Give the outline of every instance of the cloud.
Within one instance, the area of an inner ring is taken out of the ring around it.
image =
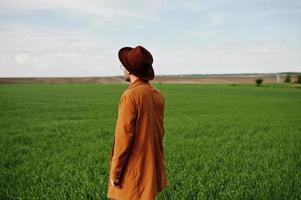
[[[259,72],[263,69],[267,71],[298,69],[301,65],[300,56],[300,29],[289,22],[297,19],[300,9],[300,3],[293,2],[264,0],[260,1],[216,0],[212,1],[198,0],[177,1],[167,0],[138,1],[134,0],[115,1],[103,0],[66,0],[62,1],[54,0],[28,0],[24,1],[12,0],[1,0],[0,9],[0,76],[93,76],[120,75],[119,62],[117,55],[118,50],[123,46],[144,45],[154,54],[155,74],[201,73],[229,73],[249,71]]]
[[[223,5],[229,2],[234,1],[232,0],[216,0],[212,1],[200,0],[188,0],[186,1],[181,1],[180,6],[184,8],[184,9],[188,9],[192,11],[197,12],[207,11],[212,9]]]
[[[30,61],[30,59],[28,55],[26,54],[16,54],[14,58],[16,63],[22,65],[24,64],[28,64]]]
[[[155,23],[167,23],[155,15],[153,10],[146,7],[141,7],[141,9],[134,9],[126,5],[126,1],[118,1],[118,3],[112,1],[102,0],[82,1],[84,0],[66,0],[62,1],[54,0],[43,0],[45,1],[33,0],[22,1],[14,0],[9,1],[7,0],[2,0],[0,4],[1,11],[0,12],[3,15],[24,14],[22,15],[31,14],[36,11],[54,11],[57,13],[61,13],[62,16],[70,17],[76,19],[80,18],[85,20],[93,26],[97,26],[114,25],[119,25],[126,26],[128,22],[129,24],[138,23],[148,22]],[[133,6],[133,3],[128,4]]]
[[[251,49],[250,50],[249,49],[250,53],[261,54],[268,54],[272,53],[271,49],[263,48],[259,48],[255,49]]]
[[[214,14],[210,14],[208,17],[208,22],[207,26],[214,26],[218,25],[223,24],[226,20],[225,16],[221,15]]]
[[[70,33],[67,31],[46,29],[42,30],[34,27],[25,27],[19,26],[17,27],[7,27],[0,30],[0,53],[1,57],[0,68],[0,76],[11,76],[15,74],[19,76],[27,76],[30,74],[34,74],[42,76],[68,76],[84,74],[85,75],[107,75],[111,73],[118,73],[118,67],[114,68],[109,68],[112,64],[109,60],[116,61],[116,55],[110,53],[111,49],[109,42],[104,43],[100,46],[98,41],[97,41],[92,38],[84,37],[79,33]],[[96,64],[100,66],[95,69]]]

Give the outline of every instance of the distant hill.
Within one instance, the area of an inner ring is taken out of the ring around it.
[[[286,74],[290,73],[292,76],[292,81],[294,81],[296,75],[301,73],[297,72],[282,72],[278,73],[251,73],[229,74],[190,74],[168,75],[160,75],[156,76],[154,80],[150,81],[153,83],[213,83],[211,84],[220,83],[254,83],[255,79],[259,77],[264,79],[264,83],[270,83],[283,82]],[[16,77],[4,78],[0,78],[0,84],[21,83],[96,83],[100,84],[111,83],[126,83],[121,76],[109,76],[107,77],[32,77],[20,78]]]

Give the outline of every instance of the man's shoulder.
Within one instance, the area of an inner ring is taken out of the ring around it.
[[[155,91],[160,94],[163,95],[162,90],[161,92],[158,88],[154,87],[153,86],[154,91]]]
[[[134,88],[130,88],[132,89],[126,89],[122,94],[121,99],[124,100],[128,100],[132,102],[136,102],[137,100],[138,95],[139,97],[139,91],[138,91]]]
[[[133,91],[131,89],[127,89],[122,93],[121,98],[133,98]]]
[[[164,97],[164,95],[162,91],[155,87],[156,86],[151,85],[151,88],[153,92],[161,96],[162,96],[163,99]]]
[[[129,96],[134,99],[138,102],[143,99],[145,98],[149,98],[149,95],[158,97],[164,101],[165,101],[164,93],[155,87],[149,84],[150,85],[146,85],[139,87],[132,88],[127,90],[129,91],[125,91],[125,95]]]
[[[163,95],[163,93],[158,89],[152,85],[150,84],[147,84],[139,86],[132,88],[128,89],[123,93],[126,93],[126,95],[130,95],[135,96],[141,94],[152,92],[159,93],[161,95]]]

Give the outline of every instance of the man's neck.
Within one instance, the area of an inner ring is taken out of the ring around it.
[[[138,77],[134,76],[130,76],[130,83],[132,83],[136,81],[138,79],[140,79]]]
[[[143,81],[148,82],[148,81],[141,79],[140,78],[133,75],[131,75],[130,78],[130,82],[131,84],[135,82],[136,80],[140,81],[139,80]]]

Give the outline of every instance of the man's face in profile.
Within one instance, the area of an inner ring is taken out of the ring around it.
[[[128,70],[123,66],[122,67],[124,75],[124,80],[130,82],[130,78]]]

